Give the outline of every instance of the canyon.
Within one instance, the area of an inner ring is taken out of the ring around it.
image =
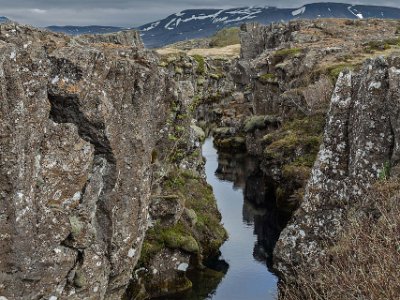
[[[221,158],[226,153],[245,153],[258,161],[256,184],[247,186],[245,192],[256,205],[265,206],[266,199],[273,202],[277,213],[287,216],[258,254],[280,278],[282,284],[294,288],[298,283],[298,269],[315,274],[326,259],[333,259],[328,250],[337,244],[355,212],[380,218],[371,204],[358,208],[375,184],[395,180],[398,175],[398,97],[400,82],[399,21],[368,19],[364,20],[321,19],[264,25],[249,23],[240,27],[240,57],[189,55],[182,50],[161,55],[144,48],[138,32],[131,30],[101,35],[70,36],[12,23],[0,24],[1,153],[0,162],[0,296],[9,299],[147,299],[183,292],[193,286],[186,272],[195,269],[212,272],[206,265],[208,258],[218,257],[220,247],[229,237],[221,222],[221,218],[211,187],[207,184],[201,148],[206,137],[212,136]]]

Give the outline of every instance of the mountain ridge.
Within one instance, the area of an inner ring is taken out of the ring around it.
[[[357,5],[342,3],[323,2],[319,3],[311,3],[295,8],[279,8],[271,6],[248,6],[225,9],[187,9],[168,16],[163,19],[151,22],[135,28],[130,28],[115,26],[95,25],[81,26],[68,25],[64,26],[52,25],[45,28],[54,32],[60,32],[72,35],[89,34],[103,34],[116,32],[128,29],[136,29],[141,32],[141,36],[146,47],[151,48],[158,48],[181,41],[200,38],[209,37],[223,28],[237,26],[247,22],[257,22],[265,25],[278,22],[284,22],[299,19],[339,18],[358,19],[368,18],[391,19],[400,19],[400,8],[386,6],[366,5]],[[0,17],[0,23],[10,21],[5,17]]]
[[[325,2],[326,3],[312,3],[296,8],[280,8],[268,6],[264,7],[253,6],[225,9],[195,9],[185,10],[169,16],[163,19],[143,25],[137,28],[141,31],[142,38],[146,46],[150,48],[156,48],[187,39],[201,38],[210,36],[220,29],[227,27],[238,26],[246,22],[257,22],[263,24],[268,24],[278,22],[285,22],[298,19],[339,18],[359,19],[368,18],[400,19],[400,9],[391,7],[366,5],[354,5],[350,4]]]
[[[73,35],[86,34],[103,34],[116,32],[121,31],[127,29],[127,28],[115,26],[90,25],[86,26],[80,26],[68,25],[64,26],[52,25],[45,28],[48,29],[54,32],[58,32],[65,33]]]

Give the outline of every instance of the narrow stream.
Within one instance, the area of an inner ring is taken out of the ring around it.
[[[228,232],[229,238],[220,249],[220,256],[206,263],[206,271],[195,270],[188,274],[189,279],[193,282],[193,288],[181,294],[161,298],[165,300],[202,300],[206,299],[219,300],[269,300],[276,299],[278,278],[270,271],[272,262],[272,252],[281,231],[286,225],[288,217],[285,213],[279,211],[276,207],[272,184],[263,175],[259,168],[259,161],[245,154],[220,153],[214,148],[212,138],[208,138],[205,142],[202,149],[203,156],[206,160],[205,169],[208,183],[212,186],[222,218],[224,226]]]
[[[207,139],[203,147],[203,155],[206,159],[206,168],[207,181],[213,188],[219,209],[222,215],[222,221],[229,234],[229,240],[225,242],[221,249],[221,258],[229,264],[229,268],[225,276],[213,295],[208,299],[218,300],[235,299],[240,300],[247,299],[251,300],[266,299],[275,299],[277,286],[277,280],[276,276],[269,272],[264,262],[257,260],[253,255],[258,239],[255,228],[255,217],[264,215],[264,211],[255,209],[250,203],[245,203],[244,196],[245,183],[241,177],[241,171],[246,172],[238,161],[232,160],[229,163],[232,168],[219,164],[217,151],[213,146],[212,139]]]

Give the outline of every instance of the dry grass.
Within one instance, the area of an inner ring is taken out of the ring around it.
[[[339,299],[386,299],[390,300],[400,299],[400,181],[379,181],[357,207],[352,208],[349,212],[349,219],[338,242],[334,246],[329,248],[327,258],[318,269],[311,273],[304,270],[297,269],[297,279],[296,286],[285,286],[282,290],[281,299],[287,300],[320,299],[334,300]]]
[[[236,45],[231,45],[224,47],[219,48],[199,49],[193,49],[188,52],[188,55],[200,55],[210,57],[239,57],[241,48],[240,44],[234,44]]]
[[[167,48],[162,48],[155,50],[158,54],[163,55],[180,55],[185,53],[185,51],[176,48],[170,47],[165,47]]]
[[[196,55],[200,55],[205,57],[218,58],[218,57],[229,58],[239,57],[240,53],[240,44],[236,44],[228,46],[219,48],[197,48],[186,51],[175,48],[165,48],[157,49],[156,52],[161,55],[172,55],[170,54],[176,55],[185,54],[191,56]]]

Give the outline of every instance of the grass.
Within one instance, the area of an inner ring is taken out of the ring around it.
[[[325,122],[325,113],[297,118],[287,122],[279,129],[264,136],[262,141],[265,146],[264,153],[264,158],[273,165],[278,165],[281,170],[281,178],[275,190],[275,194],[278,206],[282,209],[290,212],[297,208],[302,199],[306,183],[311,173],[311,170],[317,156],[322,139],[322,135]]]
[[[302,52],[302,49],[298,48],[289,48],[285,49],[277,50],[274,55],[275,57],[278,61],[282,61],[286,59],[286,58],[290,58],[294,57],[298,55]]]
[[[240,44],[240,39],[239,35],[240,29],[237,27],[233,27],[229,28],[226,28],[219,31],[214,35],[211,37],[210,46],[211,47],[224,47],[237,44]]]
[[[312,271],[305,269],[296,268],[296,285],[289,285],[283,286],[281,299],[286,300],[315,299],[328,299],[332,300],[347,299],[400,299],[400,275],[399,271],[400,259],[400,182],[396,180],[383,181],[376,183],[359,203],[348,210],[348,220],[343,229],[338,241],[328,248],[326,258],[317,269]]]
[[[400,46],[400,39],[398,38],[392,38],[390,39],[380,40],[376,40],[370,41],[366,44],[365,49],[368,53],[375,51],[382,51],[387,50],[391,48],[391,46]]]
[[[341,72],[343,72],[345,69],[354,70],[357,65],[356,65],[349,63],[343,63],[341,64],[335,64],[328,67],[327,66],[326,72],[327,74],[334,83],[336,82]]]

